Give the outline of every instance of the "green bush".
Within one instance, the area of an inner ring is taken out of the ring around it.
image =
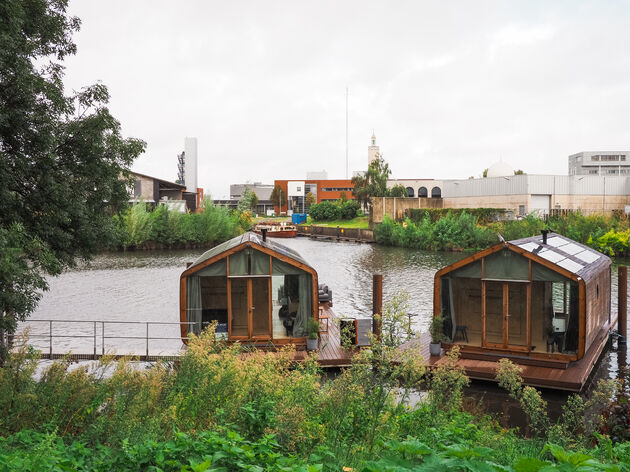
[[[360,207],[359,203],[355,200],[346,200],[341,206],[341,210],[340,215],[341,219],[349,220],[354,218],[358,216],[358,212],[360,211]]]
[[[623,216],[582,215],[578,212],[560,216],[551,216],[545,221],[533,214],[528,215],[523,219],[495,221],[488,209],[453,210],[441,209],[412,210],[413,217],[406,220],[404,224],[398,223],[387,217],[374,230],[375,239],[378,244],[432,250],[477,250],[489,247],[499,242],[498,235],[502,236],[506,241],[516,240],[537,235],[546,228],[612,256],[628,256],[630,235],[629,220]],[[484,221],[477,215],[483,215]]]
[[[158,244],[166,247],[190,244],[216,244],[236,236],[251,226],[251,220],[248,212],[237,213],[223,207],[214,206],[211,201],[205,200],[200,213],[182,213],[169,210],[165,205],[159,205],[152,211],[148,210],[146,203],[136,203],[121,217],[116,216],[112,219],[114,239],[108,243],[110,248],[119,248],[140,247],[152,243]]]
[[[340,219],[341,215],[341,209],[338,205],[333,202],[328,201],[324,201],[318,204],[313,204],[309,209],[309,213],[311,217],[314,221],[329,221],[336,220]]]
[[[455,351],[435,370],[426,399],[411,407],[409,396],[425,377],[425,367],[416,349],[399,350],[383,343],[359,352],[351,366],[332,379],[322,375],[312,357],[296,366],[291,346],[273,356],[261,351],[243,352],[242,347],[216,343],[212,327],[189,341],[188,349],[176,365],[158,364],[148,369],[134,367],[128,362],[105,359],[91,369],[71,369],[68,362],[56,362],[34,377],[38,356],[21,344],[0,372],[0,470],[164,470],[180,471],[199,470],[339,470],[341,466],[369,470],[629,470],[624,462],[630,459],[628,442],[612,443],[607,436],[588,434],[583,430],[561,445],[540,437],[528,439],[519,436],[516,430],[503,430],[490,418],[462,412],[462,388],[469,381],[457,364]],[[522,388],[515,374],[507,384],[523,402],[538,426],[548,424],[534,393]],[[568,432],[585,423],[587,405],[574,401],[568,409],[575,410],[562,428],[552,424],[550,431]],[[618,433],[617,409],[610,412],[616,423],[603,425]]]

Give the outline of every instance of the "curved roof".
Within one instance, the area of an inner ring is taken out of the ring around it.
[[[247,232],[218,245],[202,254],[187,270],[189,270],[222,253],[240,245],[248,243],[251,246],[259,246],[271,250],[312,268],[310,264],[304,260],[298,252],[288,247],[267,238],[264,242],[262,236],[253,232]]]
[[[474,263],[485,257],[497,252],[505,248],[546,266],[559,273],[576,281],[581,279],[585,282],[590,281],[604,270],[608,271],[611,264],[611,259],[605,255],[591,248],[556,233],[550,233],[544,245],[542,235],[501,243],[462,259],[437,271],[435,275],[436,279],[463,267]]]
[[[490,178],[493,177],[514,176],[514,169],[508,164],[501,161],[500,162],[496,162],[489,167],[487,173],[486,177]]]
[[[585,280],[590,279],[592,275],[599,273],[602,268],[610,266],[612,260],[605,255],[589,247],[574,241],[564,236],[554,233],[550,233],[547,238],[547,244],[542,243],[543,237],[540,235],[517,240],[509,241],[509,243],[547,260],[555,265],[563,268]]]

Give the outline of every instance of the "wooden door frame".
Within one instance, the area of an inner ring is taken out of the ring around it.
[[[268,336],[253,335],[253,293],[252,282],[254,278],[264,278],[262,277],[243,277],[239,276],[238,279],[246,279],[246,293],[248,333],[247,336],[232,336],[232,278],[228,277],[227,289],[228,311],[228,341],[265,341],[272,340],[272,308],[271,285],[271,276],[268,277],[269,281],[267,286],[268,288],[268,297],[269,301],[266,306],[269,326]]]
[[[482,307],[482,343],[482,348],[509,351],[517,351],[530,353],[531,349],[531,280],[515,281],[506,281],[482,279],[482,298],[481,303]],[[526,284],[526,291],[525,295],[526,299],[526,311],[525,315],[526,319],[526,346],[513,345],[509,344],[509,290],[510,284],[514,285],[519,284]],[[487,290],[486,285],[488,281],[502,285],[502,304],[503,312],[501,317],[502,323],[502,343],[489,343],[487,340],[487,328],[486,324],[487,318],[487,304],[486,300],[487,294]],[[531,271],[531,263],[530,265],[530,273]]]

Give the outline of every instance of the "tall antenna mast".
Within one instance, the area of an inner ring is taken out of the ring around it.
[[[348,87],[346,87],[346,181],[348,178]]]

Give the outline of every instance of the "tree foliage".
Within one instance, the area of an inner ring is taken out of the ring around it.
[[[389,196],[393,197],[404,198],[408,196],[407,190],[404,186],[400,184],[397,184],[390,189],[389,190]]]
[[[310,206],[316,204],[317,202],[315,195],[311,192],[308,192],[305,198],[305,203],[307,208],[310,208]]]
[[[285,190],[279,185],[275,185],[273,189],[270,197],[275,207],[276,206],[280,208],[286,203],[287,199],[287,194]]]
[[[130,163],[145,149],[143,141],[122,138],[119,123],[107,109],[109,94],[105,85],[97,84],[66,96],[62,82],[64,69],[60,62],[77,51],[71,35],[80,28],[80,20],[67,14],[67,0],[7,0],[0,3],[0,161],[0,250],[3,264],[0,273],[0,364],[6,352],[2,342],[2,331],[13,332],[16,320],[23,320],[35,307],[41,291],[46,289],[45,274],[56,275],[79,258],[88,258],[113,232],[111,213],[117,212],[128,200],[127,181],[119,178],[125,176]]]
[[[237,207],[239,211],[245,211],[250,210],[255,211],[256,207],[258,204],[258,198],[256,194],[248,187],[246,187],[241,198],[238,203],[238,207]]]
[[[369,166],[366,174],[357,175],[352,178],[353,188],[353,194],[356,200],[363,206],[367,206],[371,213],[372,205],[372,198],[377,197],[388,196],[387,180],[391,174],[388,164],[379,155]]]

